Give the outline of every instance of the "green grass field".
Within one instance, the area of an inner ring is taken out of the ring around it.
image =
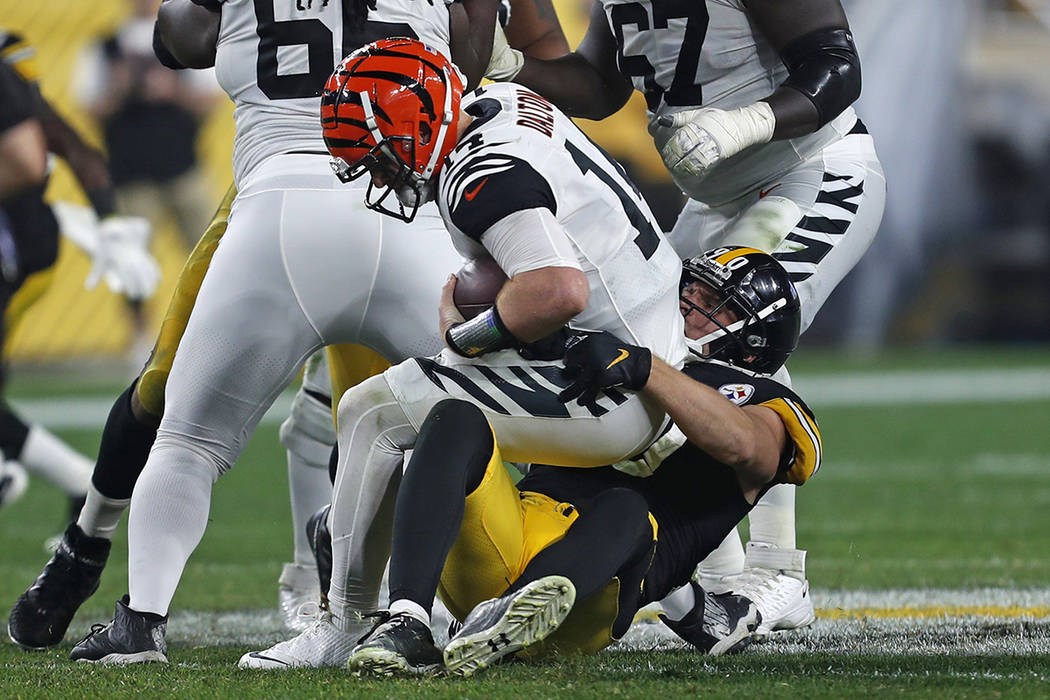
[[[126,591],[126,541],[122,529],[100,589],[76,619],[62,648],[30,654],[0,643],[0,697],[371,697],[570,698],[723,696],[834,697],[905,695],[912,697],[1050,697],[1050,389],[1050,351],[983,351],[947,355],[909,353],[862,363],[803,353],[793,368],[798,390],[859,376],[884,393],[888,382],[902,383],[899,401],[892,395],[868,406],[840,398],[811,397],[825,440],[825,463],[813,481],[798,492],[798,541],[809,553],[807,566],[819,617],[812,630],[790,633],[733,658],[705,659],[674,645],[635,643],[593,656],[540,665],[506,664],[474,680],[363,681],[338,670],[276,674],[239,671],[234,664],[242,652],[277,641],[276,577],[292,551],[284,458],[272,422],[260,428],[237,467],[216,486],[208,532],[189,564],[172,607],[170,665],[108,670],[68,662],[69,646],[95,622],[111,617],[113,601]],[[0,619],[47,559],[42,541],[61,530],[64,498],[48,485],[35,480],[22,500],[0,512]],[[41,404],[54,396],[91,395],[74,380],[51,381],[32,375],[13,384],[12,396]],[[97,449],[98,428],[57,431],[89,455]],[[954,397],[929,399],[942,390]]]

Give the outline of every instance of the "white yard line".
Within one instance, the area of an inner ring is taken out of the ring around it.
[[[831,652],[847,655],[893,654],[928,655],[969,655],[1050,654],[1050,589],[980,589],[972,590],[914,589],[871,591],[814,591],[818,620],[810,629],[780,633],[767,643],[753,646],[750,653],[767,654]],[[217,612],[173,611],[168,627],[168,640],[176,643],[233,646],[261,650],[288,636],[281,633],[277,609]],[[634,625],[623,641],[611,650],[663,649],[680,648],[684,646],[663,624],[643,623]],[[441,622],[434,623],[438,638],[444,636]]]
[[[912,371],[809,375],[793,377],[794,389],[813,407],[864,406],[974,402],[985,403],[999,403],[1050,399],[1050,368],[958,371]],[[41,399],[12,399],[11,403],[26,419],[54,428],[95,428],[103,426],[115,396],[59,397]],[[282,394],[262,419],[263,424],[278,424],[287,416],[294,393],[289,391]]]

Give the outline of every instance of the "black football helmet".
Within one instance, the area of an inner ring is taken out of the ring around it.
[[[769,374],[779,369],[797,346],[800,334],[801,312],[797,292],[786,270],[770,255],[757,249],[737,246],[726,246],[706,252],[683,263],[682,288],[695,281],[700,281],[716,292],[720,301],[716,308],[707,312],[683,297],[683,302],[715,323],[719,328],[699,339],[686,339],[692,353],[702,358],[720,360],[758,373]],[[715,320],[715,313],[727,307],[738,320],[727,325]]]

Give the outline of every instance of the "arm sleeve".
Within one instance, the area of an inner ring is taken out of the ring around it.
[[[575,250],[563,227],[550,210],[543,207],[512,212],[495,223],[485,232],[483,242],[501,268],[510,278],[519,273],[547,267],[566,267],[581,269]]]

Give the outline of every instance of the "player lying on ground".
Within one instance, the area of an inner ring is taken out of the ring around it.
[[[748,248],[722,248],[686,262],[681,304],[691,348],[698,356],[678,371],[644,349],[603,333],[585,335],[565,353],[566,373],[576,379],[560,396],[587,405],[610,387],[638,390],[667,410],[688,441],[652,449],[632,470],[645,476],[623,473],[626,466],[583,469],[535,465],[515,487],[504,465],[496,438],[482,411],[465,401],[445,400],[433,408],[424,423],[398,492],[390,570],[390,606],[369,635],[350,653],[350,669],[380,675],[436,671],[468,675],[515,651],[568,653],[596,651],[624,635],[639,608],[684,585],[677,596],[689,600],[684,617],[662,620],[703,653],[718,654],[742,649],[761,617],[750,600],[733,594],[712,595],[690,580],[695,562],[714,549],[772,484],[805,482],[820,466],[820,439],[812,413],[796,395],[767,376],[780,366],[797,343],[800,305],[786,271],[767,254]],[[432,642],[429,613],[436,591],[463,625],[441,652]]]

